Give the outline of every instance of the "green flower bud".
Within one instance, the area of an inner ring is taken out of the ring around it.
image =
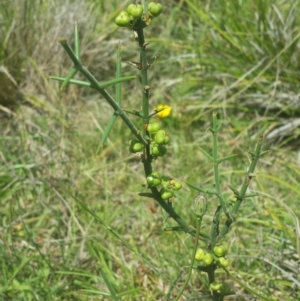
[[[163,6],[159,3],[151,2],[149,4],[148,2],[147,8],[150,14],[155,17],[159,16],[163,10]]]
[[[205,195],[199,194],[194,200],[193,208],[192,208],[194,212],[197,216],[198,217],[203,217],[205,214],[207,210],[207,199],[203,196]]]
[[[157,172],[155,171],[150,174],[153,176],[153,177],[161,179],[161,175]]]
[[[172,189],[176,190],[180,190],[182,188],[182,184],[178,181],[174,180],[170,180],[172,181],[169,181],[169,185],[170,185]]]
[[[158,123],[149,123],[147,127],[147,131],[150,133],[155,133],[160,130],[160,124]]]
[[[168,135],[166,135],[164,140],[164,144],[168,144],[170,140],[170,136]]]
[[[206,253],[203,258],[204,259],[202,259],[204,263],[208,266],[212,264],[214,259],[213,260],[213,255],[209,253]]]
[[[153,145],[151,149],[152,155],[156,157],[160,156],[164,156],[167,152],[167,148],[165,146],[161,145]]]
[[[141,4],[130,4],[127,8],[127,13],[133,17],[134,19],[138,19],[141,18],[141,17],[143,13],[143,9]]]
[[[215,246],[213,250],[216,256],[221,257],[225,256],[227,252],[227,249],[225,245],[217,245],[219,246]]]
[[[222,283],[220,283],[214,282],[210,284],[210,289],[214,291],[217,291],[221,289],[222,287]]]
[[[155,143],[159,144],[157,145],[161,145],[165,144],[165,140],[166,134],[164,130],[160,130],[156,132],[155,137]]]
[[[142,143],[138,142],[140,141],[136,139],[132,139],[131,141],[130,139],[129,146],[129,151],[132,153],[140,152],[143,148],[143,147]]]
[[[150,174],[146,179],[149,186],[157,186],[161,184],[162,180],[159,174],[160,173],[154,172]]]
[[[202,260],[205,254],[205,252],[202,248],[198,248],[195,255],[195,260],[200,261]]]
[[[125,11],[121,11],[115,19],[115,23],[120,27],[126,27],[130,25],[130,18],[129,14]]]
[[[228,267],[229,263],[229,261],[223,257],[221,257],[220,256],[219,261],[220,266],[225,268]]]
[[[161,196],[163,200],[167,200],[173,197],[174,195],[174,193],[168,189],[167,189],[163,187],[160,191]]]

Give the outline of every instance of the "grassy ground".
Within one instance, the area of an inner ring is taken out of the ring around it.
[[[119,293],[133,289],[123,300],[165,300],[168,292],[172,301],[184,283],[191,257],[193,242],[191,236],[178,232],[162,231],[164,214],[152,201],[138,196],[138,192],[147,192],[141,164],[127,151],[130,132],[118,121],[104,150],[99,154],[95,154],[104,127],[110,116],[110,109],[99,96],[86,89],[70,86],[65,94],[60,92],[57,83],[49,81],[45,76],[67,73],[72,64],[56,41],[61,37],[73,38],[73,23],[77,20],[82,42],[82,60],[100,82],[114,78],[116,47],[121,42],[123,61],[138,60],[138,52],[130,30],[116,28],[112,19],[129,1],[40,1],[1,1],[0,10],[1,63],[19,85],[14,98],[1,102],[0,147],[0,230],[0,300],[109,300],[103,292],[109,292],[99,270],[100,266]],[[157,169],[181,180],[201,185],[212,185],[212,167],[199,150],[198,146],[211,150],[211,136],[206,131],[210,124],[212,110],[218,110],[223,125],[220,137],[220,152],[224,155],[238,153],[239,157],[221,166],[221,178],[227,197],[226,184],[240,185],[249,161],[248,150],[252,150],[258,137],[265,132],[265,148],[271,151],[259,161],[255,179],[250,188],[259,195],[245,202],[227,239],[232,270],[236,272],[236,277],[254,290],[267,296],[269,300],[299,300],[300,213],[299,130],[296,125],[299,117],[299,26],[300,1],[208,1],[187,0],[183,1],[164,1],[165,13],[145,30],[149,45],[149,56],[160,54],[160,59],[150,68],[151,104],[165,103],[172,106],[172,115],[162,121],[172,136],[170,156]],[[190,206],[197,193],[184,186],[174,203],[179,213],[194,227],[196,222]],[[191,300],[205,292],[207,282],[203,276],[194,272],[181,300]],[[124,107],[134,109],[139,107],[140,93],[136,81],[123,85]],[[225,300],[265,300],[248,293],[242,285],[223,275],[236,293]],[[202,227],[205,232],[209,226],[216,200],[212,198]],[[133,68],[124,63],[123,75],[134,74]],[[79,202],[84,203],[99,219],[85,211]],[[291,123],[289,132],[284,126]]]

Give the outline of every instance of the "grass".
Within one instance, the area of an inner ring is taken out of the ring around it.
[[[176,296],[184,282],[193,248],[192,238],[179,232],[162,231],[164,215],[152,201],[138,196],[138,192],[146,190],[140,163],[128,154],[127,147],[130,134],[118,119],[105,149],[99,155],[95,154],[104,127],[109,118],[108,107],[98,96],[85,89],[69,86],[67,93],[60,93],[57,84],[50,81],[44,76],[50,74],[66,74],[71,65],[56,40],[63,36],[72,39],[74,19],[78,22],[82,44],[83,60],[101,82],[114,77],[116,48],[121,41],[123,61],[136,60],[137,54],[130,31],[117,29],[112,21],[117,12],[130,2],[76,1],[45,1],[32,4],[24,0],[1,6],[1,62],[18,83],[23,100],[18,108],[11,108],[9,117],[1,115],[0,154],[0,217],[1,222],[0,241],[0,299],[9,300],[105,300],[108,290],[102,272],[113,285],[117,293],[129,292],[122,300],[164,300],[169,293],[171,300]],[[239,153],[240,157],[222,165],[221,172],[224,188],[227,183],[237,186],[249,163],[247,151],[252,149],[257,137],[299,117],[298,97],[299,53],[298,49],[299,1],[292,3],[281,1],[242,1],[240,6],[227,1],[217,1],[195,6],[199,1],[188,0],[175,2],[166,1],[164,18],[157,19],[147,31],[151,54],[160,54],[160,58],[150,69],[153,108],[157,103],[169,103],[173,109],[173,116],[162,120],[172,137],[172,155],[156,168],[181,180],[203,186],[212,184],[212,168],[197,146],[210,149],[211,137],[206,131],[210,124],[212,110],[218,110],[223,120],[220,142],[221,155]],[[259,195],[244,203],[237,221],[228,237],[231,266],[238,280],[255,290],[264,293],[271,300],[300,300],[298,273],[300,250],[299,206],[300,202],[298,144],[299,129],[295,129],[264,143],[271,150],[259,163],[255,179],[250,189]],[[179,213],[194,226],[196,222],[190,210],[195,193],[185,186],[174,203]],[[198,296],[207,285],[203,276],[193,273],[182,300]],[[124,107],[133,109],[140,100],[139,94],[130,93],[139,85],[132,82],[123,85]],[[222,274],[237,294],[233,300],[263,300],[250,294],[238,283]],[[203,225],[206,231],[215,205],[212,197]],[[132,75],[132,68],[124,63],[123,75]],[[95,215],[87,213],[85,206]]]

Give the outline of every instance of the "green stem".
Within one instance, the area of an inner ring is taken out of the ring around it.
[[[236,201],[231,211],[232,216],[236,215],[240,207],[240,206],[245,198],[247,190],[252,178],[254,177],[254,172],[259,159],[265,152],[260,151],[262,150],[263,137],[261,136],[256,146],[254,153],[252,153],[252,160],[250,164],[249,168],[246,174],[241,188],[239,192],[236,192]],[[218,239],[219,240],[227,234],[232,223],[232,220],[227,219],[225,223],[220,232]]]
[[[216,266],[214,265],[212,266],[210,266],[207,271],[208,276],[209,284],[213,283],[215,280],[215,274]],[[215,301],[223,301],[224,297],[223,295],[218,292],[213,290],[212,293],[212,300]]]
[[[141,20],[138,20],[135,26],[135,29],[137,33],[139,49],[140,53],[140,61],[141,67],[140,74],[142,90],[142,108],[144,137],[148,137],[147,127],[149,122],[149,93],[150,87],[148,86],[147,59],[146,47],[143,29],[143,24]],[[150,152],[150,144],[149,142],[144,151],[143,161],[145,174],[147,178],[147,176],[152,173],[152,158]]]
[[[140,60],[141,68],[140,73],[142,89],[142,108],[143,118],[144,136],[145,140],[149,136],[147,130],[147,126],[149,122],[149,91],[147,71],[148,71],[147,61],[146,46],[143,29],[143,24],[141,20],[137,20],[136,24],[134,29],[136,30],[140,54]],[[172,218],[178,223],[182,230],[194,236],[196,231],[188,225],[177,213],[172,206],[169,205],[166,201],[162,199],[160,194],[158,190],[154,187],[152,187],[151,190],[154,198],[159,204],[169,215]],[[150,151],[150,143],[148,143],[145,148],[144,153],[142,160],[146,177],[152,173],[152,157]]]
[[[189,269],[187,277],[183,286],[180,292],[175,300],[176,301],[178,301],[181,296],[183,293],[186,287],[187,286],[190,279],[193,267],[193,266],[195,259],[196,251],[197,253],[198,242],[200,231],[202,221],[202,217],[197,217],[196,231],[194,249],[193,248],[192,260]]]
[[[214,111],[213,116],[213,126],[211,130],[213,135],[213,158],[214,170],[215,190],[216,190],[220,205],[221,205],[222,209],[228,220],[232,220],[232,218],[228,209],[220,187],[219,168],[218,147],[218,137],[219,126],[217,122],[217,115]],[[212,249],[215,244],[217,236],[215,235],[218,233],[218,229],[211,229],[211,245]],[[212,227],[215,227],[216,223],[212,223]]]
[[[100,84],[92,74],[82,65],[69,45],[66,41],[67,40],[60,40],[59,42],[63,47],[67,53],[74,64],[74,67],[84,75],[88,80],[91,84],[91,86],[103,96],[116,112],[123,120],[128,127],[141,143],[147,147],[148,143],[141,134],[140,132],[132,122],[127,115],[123,110],[120,105],[116,102],[106,90],[102,88]]]

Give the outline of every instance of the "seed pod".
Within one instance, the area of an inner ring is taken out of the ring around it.
[[[174,195],[175,194],[171,191],[163,187],[160,191],[161,196],[163,200],[167,200],[173,197]]]
[[[155,143],[157,143],[159,145],[163,145],[165,144],[165,140],[166,134],[164,130],[160,130],[156,132],[155,137]]]
[[[151,177],[152,176],[156,178],[159,178],[160,180],[161,176],[158,172],[155,171],[151,173]]]
[[[221,289],[222,287],[222,283],[220,283],[214,282],[210,284],[210,289],[214,291],[217,291]]]
[[[160,156],[160,157],[165,155],[167,152],[167,148],[165,146],[161,145],[153,145],[151,149],[152,155],[156,157]]]
[[[202,260],[205,254],[205,252],[202,248],[198,248],[195,255],[195,260],[200,261]]]
[[[150,14],[155,17],[159,16],[163,10],[163,6],[159,3],[151,2],[149,4],[148,2],[147,8]]]
[[[137,139],[132,139],[131,141],[130,139],[129,146],[129,151],[132,153],[140,152],[143,148],[142,142],[141,144]]]
[[[158,123],[149,123],[147,127],[147,131],[150,133],[155,133],[160,130],[160,124]]]
[[[198,217],[203,217],[205,214],[207,210],[207,199],[203,196],[205,195],[199,194],[194,200],[193,208],[192,206],[194,212],[197,216]]]
[[[208,266],[212,264],[213,260],[213,257],[211,253],[206,253],[203,258],[204,259],[202,259],[204,263]]]
[[[126,27],[130,25],[130,18],[129,14],[125,11],[121,11],[117,16],[115,19],[115,23],[120,27]]]
[[[182,188],[182,184],[178,181],[174,180],[172,180],[168,183],[171,185],[172,189],[176,190],[180,190]]]
[[[168,144],[170,140],[170,136],[168,135],[166,135],[164,140],[164,144]]]
[[[217,245],[219,246],[215,246],[213,250],[216,256],[221,257],[225,256],[227,252],[227,249],[225,245]]]
[[[137,19],[141,18],[141,17],[143,13],[143,8],[141,4],[130,4],[127,8],[127,13],[130,15],[135,19]]]
[[[220,256],[219,261],[220,266],[225,268],[228,267],[229,263],[229,262],[226,258],[222,257],[221,258]]]
[[[148,182],[149,186],[157,186],[161,184],[162,180],[158,172],[153,172],[146,178],[147,180],[147,184]]]

